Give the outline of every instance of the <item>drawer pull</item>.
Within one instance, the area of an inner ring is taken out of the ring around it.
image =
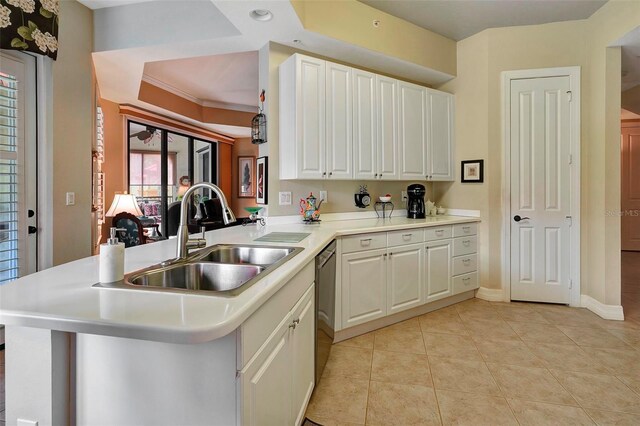
[[[465,277],[467,278],[463,278],[462,281],[465,282],[469,282],[471,279],[471,277]]]
[[[469,232],[470,230],[470,226],[463,226],[462,228],[464,232]]]
[[[372,239],[370,238],[366,239],[361,239],[360,241],[361,245],[365,246],[366,244],[366,246],[370,245]]]
[[[435,231],[436,235],[441,236],[439,235],[443,235],[444,231],[443,229],[440,229]]]
[[[461,242],[463,243],[463,245],[467,247],[469,247],[471,243],[471,240],[465,240]]]
[[[464,265],[469,265],[469,264],[471,260],[472,259],[463,259],[462,262]]]
[[[410,239],[412,238],[412,234],[404,234],[402,235],[403,239]]]

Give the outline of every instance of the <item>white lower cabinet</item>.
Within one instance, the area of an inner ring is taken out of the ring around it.
[[[283,320],[265,343],[239,375],[241,399],[241,425],[299,425],[302,420],[314,385],[315,309],[314,292],[316,286],[312,285]]]
[[[425,302],[434,301],[452,295],[451,272],[451,262],[452,244],[451,240],[441,240],[427,243],[426,242],[424,256],[425,260],[424,264],[425,272]]]
[[[387,283],[386,274],[387,264],[386,260],[387,254],[386,249],[364,251],[342,255],[342,266],[341,270],[342,286],[342,320],[344,327],[349,327],[386,316],[386,307]]]
[[[387,280],[387,314],[391,314],[415,307],[420,305],[424,302],[422,289],[423,275],[423,260],[424,254],[423,243],[409,245],[389,248],[388,253]]]

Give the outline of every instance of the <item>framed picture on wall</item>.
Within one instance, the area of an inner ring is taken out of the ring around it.
[[[483,160],[469,160],[465,161],[461,161],[461,183],[482,183],[484,178],[483,173]]]
[[[256,185],[255,162],[255,157],[251,156],[238,156],[238,198],[250,198],[256,196]]]
[[[256,202],[259,204],[268,204],[268,156],[258,158],[256,163],[257,175],[257,181]]]

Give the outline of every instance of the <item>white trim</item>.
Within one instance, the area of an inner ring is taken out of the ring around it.
[[[43,270],[53,266],[53,178],[52,180],[54,166],[53,161],[53,92],[52,59],[37,54],[37,114],[38,130],[37,134],[38,146],[38,175],[37,179],[38,191],[38,259],[37,270]]]
[[[581,118],[581,70],[579,66],[569,67],[508,71],[501,72],[502,92],[502,110],[501,114],[503,133],[502,206],[503,204],[501,261],[502,267],[502,282],[504,289],[504,301],[510,301],[511,290],[510,286],[511,268],[510,255],[511,227],[510,178],[511,174],[510,159],[510,120],[508,116],[510,109],[510,86],[512,80],[565,76],[570,77],[570,89],[572,93],[572,101],[570,105],[570,137],[571,143],[570,152],[572,156],[571,179],[571,198],[570,207],[572,218],[572,224],[570,233],[571,249],[571,258],[570,275],[573,285],[570,291],[570,306],[580,306],[580,290],[581,286],[580,269],[580,194],[581,184],[580,180],[581,158],[580,144],[581,136],[580,132]]]
[[[598,315],[604,319],[611,320],[617,320],[624,321],[624,316],[623,307],[620,305],[608,305],[604,304],[589,296],[582,294],[581,297],[581,306],[588,309]]]
[[[167,83],[145,74],[144,73],[141,80],[149,84],[203,107],[212,108],[217,108],[236,111],[254,113],[258,112],[258,105],[247,105],[221,102],[210,100],[203,100]]]
[[[477,291],[475,297],[482,300],[496,302],[500,302],[505,300],[504,292],[503,289],[492,289],[484,287],[480,287]]]

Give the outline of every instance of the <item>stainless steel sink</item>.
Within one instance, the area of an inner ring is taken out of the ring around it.
[[[94,285],[100,287],[131,288],[204,294],[223,296],[236,296],[242,292],[290,259],[301,252],[304,248],[268,246],[251,246],[224,244],[208,247],[192,254],[187,259],[165,265],[157,265],[128,274],[124,277],[123,281],[105,284],[101,283]]]
[[[200,291],[214,291],[219,292],[235,290],[262,272],[266,268],[256,265],[237,265],[216,263],[199,262],[176,264],[168,267],[139,273],[138,275],[133,274],[127,277],[128,283],[139,286],[167,288]]]
[[[230,264],[248,264],[269,266],[274,264],[286,257],[297,249],[289,247],[272,247],[250,246],[228,245],[217,245],[202,251],[202,253],[195,254],[195,259],[202,261],[206,261]]]

